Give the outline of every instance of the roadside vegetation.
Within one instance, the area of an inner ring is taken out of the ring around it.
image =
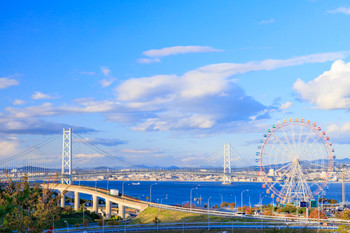
[[[0,232],[11,232],[16,231],[20,233],[29,232],[38,233],[53,227],[53,225],[57,228],[66,226],[65,220],[69,225],[82,226],[98,220],[100,216],[89,211],[84,211],[84,222],[83,219],[82,208],[78,211],[74,211],[71,207],[61,208],[58,204],[61,198],[61,195],[47,188],[43,189],[38,187],[39,186],[30,187],[27,177],[23,177],[21,182],[13,182],[10,180],[5,190],[0,189]]]

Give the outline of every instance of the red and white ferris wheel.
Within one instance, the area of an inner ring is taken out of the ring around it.
[[[286,119],[271,127],[263,137],[256,153],[256,158],[258,173],[257,175],[262,177],[265,182],[263,186],[274,193],[283,202],[307,201],[314,198],[317,195],[325,188],[332,175],[335,157],[334,150],[328,136],[321,128],[314,123],[308,121],[290,118],[288,122]]]

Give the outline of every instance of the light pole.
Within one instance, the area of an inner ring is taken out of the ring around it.
[[[244,190],[241,192],[241,210],[243,213],[243,192],[248,191],[250,190],[248,189]]]
[[[69,226],[67,221],[65,219],[64,221],[67,225],[68,233],[69,231]]]
[[[192,188],[190,191],[190,211],[191,213],[192,203],[192,192],[194,189],[198,189],[198,187],[194,187],[196,188]]]
[[[161,199],[161,203],[162,205],[162,200],[165,199],[167,200],[168,198],[168,194],[166,194],[166,197]]]
[[[262,205],[261,193],[262,194],[264,194],[266,192],[261,192],[259,195],[259,203],[261,207]]]
[[[235,197],[235,208],[237,211],[237,204],[236,199],[236,195],[234,195]]]
[[[157,198],[157,230],[158,232],[158,228],[159,216],[159,207],[158,202],[159,204],[159,198]]]
[[[220,207],[223,202],[223,195],[222,194],[218,194],[221,196],[221,202]]]
[[[122,195],[124,199],[124,183],[128,181],[123,181],[122,184]]]
[[[251,206],[250,195],[248,195],[249,199],[249,203],[248,201],[249,205],[250,210],[251,208]]]
[[[155,184],[151,184],[150,187],[150,203],[152,200],[152,189],[151,189],[153,185],[157,185],[157,183],[153,183]]]
[[[109,190],[108,192],[109,188],[109,180],[107,180],[107,193],[109,196]]]
[[[209,224],[209,200],[211,199],[211,195],[208,199],[207,207],[208,209],[208,231],[210,229]]]
[[[184,219],[185,221],[183,223],[182,233],[184,233],[184,225],[187,220],[188,219]]]
[[[104,216],[105,218],[104,213],[102,210],[103,223],[102,225],[103,227],[103,233],[104,233],[104,224],[105,226],[104,221]]]
[[[95,180],[95,191],[97,188],[97,180]]]
[[[84,220],[84,215],[85,203],[83,203],[83,227],[85,225]]]
[[[262,201],[264,197],[268,197],[266,195],[264,196],[260,199],[261,206],[260,204],[261,211],[261,230],[263,226],[262,225],[263,225],[262,222],[263,215],[262,212]]]

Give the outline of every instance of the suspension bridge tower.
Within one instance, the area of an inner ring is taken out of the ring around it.
[[[226,144],[225,142],[224,147],[224,169],[223,180],[223,184],[231,184],[232,180],[231,182],[231,148],[230,144]]]
[[[71,184],[72,182],[72,132],[71,128],[67,129],[67,131],[64,127],[63,132],[63,139],[62,158],[62,164],[61,179],[61,183],[64,184]]]

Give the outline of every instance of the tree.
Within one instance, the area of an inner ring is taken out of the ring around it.
[[[50,190],[49,185],[47,185],[47,188],[41,189],[36,185],[31,189],[29,185],[27,176],[24,176],[21,181],[16,183],[10,180],[6,189],[0,192],[0,232],[9,232],[16,231],[21,233],[28,232],[38,233],[52,226],[53,220],[59,220],[60,208],[57,204],[61,197],[60,195],[54,195],[54,192]]]
[[[230,209],[234,209],[236,207],[236,203],[233,202],[229,204]]]
[[[330,204],[334,204],[338,203],[338,201],[334,199],[329,199],[328,202]]]
[[[153,221],[153,223],[156,223],[154,224],[159,223],[162,222],[158,219],[160,218],[155,217]]]
[[[322,211],[317,211],[319,210],[315,208],[313,211],[312,210],[309,216],[311,218],[317,218],[319,217],[321,219],[327,219],[327,218],[326,214]]]
[[[221,203],[220,206],[222,208],[227,208],[230,204],[227,202],[225,201]]]
[[[327,198],[320,198],[319,197],[318,202],[323,204],[329,201],[328,200]]]

